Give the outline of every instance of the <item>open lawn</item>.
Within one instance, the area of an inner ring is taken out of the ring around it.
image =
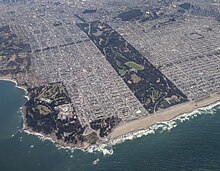
[[[126,65],[136,70],[144,70],[144,66],[143,66],[131,61],[129,61],[125,63]]]

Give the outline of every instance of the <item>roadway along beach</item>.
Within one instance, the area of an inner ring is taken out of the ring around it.
[[[216,92],[216,93],[211,94],[202,98],[198,99],[194,101],[191,101],[174,106],[171,107],[158,112],[154,114],[152,114],[138,120],[135,120],[121,125],[114,129],[110,136],[110,139],[115,139],[127,134],[130,133],[145,129],[157,123],[171,120],[182,114],[187,113],[189,113],[196,109],[208,106],[217,102],[220,101],[220,92]]]

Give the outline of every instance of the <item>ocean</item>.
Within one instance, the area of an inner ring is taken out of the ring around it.
[[[116,144],[105,148],[114,153],[105,155],[101,151],[88,152],[84,152],[80,150],[68,150],[57,147],[48,140],[43,141],[34,135],[29,135],[22,131],[22,117],[19,109],[26,101],[23,90],[17,88],[14,83],[6,81],[0,81],[0,171],[88,171],[164,171],[185,171],[196,170],[201,171],[220,170],[220,106],[216,106],[196,111],[192,114],[179,117],[178,120],[160,124],[138,134],[131,136],[127,137],[127,140],[122,143]],[[142,137],[141,134],[147,134]],[[134,136],[138,137],[133,139]]]

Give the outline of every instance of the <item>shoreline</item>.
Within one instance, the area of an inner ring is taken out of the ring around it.
[[[122,124],[115,128],[109,136],[109,140],[111,141],[122,137],[128,134],[131,134],[139,131],[144,130],[158,123],[163,122],[174,120],[176,118],[187,113],[191,113],[195,110],[209,106],[216,103],[220,101],[220,92],[218,91],[202,98],[193,101],[189,101],[181,104],[175,105],[161,111],[159,111],[154,114],[149,115],[145,117],[135,120]]]
[[[100,151],[106,154],[110,154],[114,152],[109,151],[105,148],[113,142],[122,139],[128,135],[134,134],[151,128],[153,126],[159,123],[172,121],[185,114],[189,114],[196,110],[209,106],[216,103],[220,102],[220,91],[219,91],[203,97],[193,101],[190,101],[176,105],[172,106],[161,111],[156,112],[155,114],[151,114],[139,119],[128,122],[117,126],[111,133],[108,137],[108,141],[102,142],[98,144],[94,145],[84,146],[71,146],[71,144],[66,144],[54,139],[53,135],[44,135],[43,133],[35,132],[25,124],[24,110],[25,110],[24,106],[20,108],[21,116],[23,120],[23,126],[22,130],[26,133],[36,136],[41,140],[48,140],[52,142],[56,147],[63,149],[68,149],[72,151],[77,149],[88,152]],[[28,93],[25,87],[18,86],[18,84],[16,80],[8,78],[0,78],[3,81],[7,81],[15,83],[15,87],[16,87],[25,91],[24,97],[29,101]]]
[[[37,137],[41,140],[43,141],[48,140],[52,142],[53,144],[59,148],[71,150],[72,151],[78,149],[84,151],[91,152],[90,149],[90,147],[93,148],[93,146],[89,146],[85,148],[83,146],[81,147],[77,146],[73,146],[60,142],[56,139],[52,138],[54,137],[49,135],[49,136],[39,132],[34,131],[26,125],[25,121],[25,117],[24,115],[25,111],[25,106],[22,106],[19,108],[23,122],[22,127],[22,131],[29,135],[32,135]],[[29,100],[28,93],[26,87],[19,86],[16,80],[8,77],[1,77],[0,80],[14,83],[16,88],[23,90],[25,92],[24,97],[28,100]]]
[[[29,100],[29,97],[27,96],[28,92],[26,88],[26,87],[19,86],[16,80],[5,77],[6,78],[2,77],[4,78],[0,78],[0,81],[6,81],[15,83],[15,87],[24,91],[25,93],[24,97],[28,100]]]

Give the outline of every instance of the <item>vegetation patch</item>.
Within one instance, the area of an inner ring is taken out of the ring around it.
[[[137,98],[150,113],[154,112],[161,108],[165,108],[182,102],[187,101],[187,97],[169,80],[155,67],[141,54],[119,34],[107,24],[99,21],[96,21],[88,23],[87,22],[81,23],[77,23],[77,25],[81,30],[85,32],[106,58],[106,59],[112,66],[118,74],[124,81]],[[117,17],[127,20],[132,20],[138,18],[140,13],[141,16],[143,14],[139,11],[135,11],[131,10],[131,11],[122,14]],[[165,98],[169,98],[173,96],[177,97],[177,100],[173,100],[168,103]],[[103,33],[97,35],[97,31],[98,32]],[[158,12],[159,9],[155,11]]]
[[[26,44],[13,33],[11,31],[9,27],[10,26],[0,27],[0,75],[15,74],[19,73],[20,72],[25,72],[29,69],[30,63],[30,48],[29,44]]]
[[[138,70],[136,71],[140,70],[144,70],[144,66],[143,66],[131,61],[129,61],[125,63],[126,65],[133,69]]]

